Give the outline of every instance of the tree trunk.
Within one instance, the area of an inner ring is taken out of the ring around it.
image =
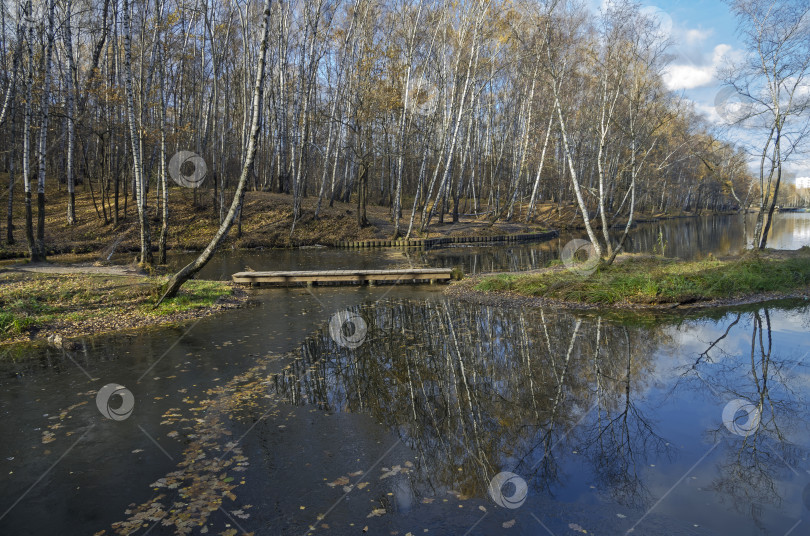
[[[38,218],[34,260],[46,261],[46,249],[44,241],[45,211],[45,187],[47,156],[47,134],[49,118],[49,106],[50,94],[52,53],[54,37],[54,18],[55,0],[50,0],[48,7],[48,30],[45,54],[44,69],[44,85],[41,100],[41,115],[40,136],[38,152],[38,174],[37,197]]]
[[[26,2],[26,24],[28,33],[27,48],[27,54],[28,58],[26,82],[26,93],[24,115],[23,142],[22,169],[24,183],[25,201],[25,234],[29,253],[29,257],[32,261],[37,260],[36,247],[34,239],[31,199],[31,186],[32,174],[30,158],[31,150],[31,131],[32,115],[34,55],[33,51],[34,35],[34,26],[32,22],[32,9],[31,0]]]
[[[15,242],[13,231],[14,227],[13,222],[13,202],[15,179],[15,170],[17,154],[17,144],[12,142],[9,159],[8,170],[9,168],[8,178],[9,184],[8,189],[7,212],[7,230],[6,243],[12,246]],[[16,136],[15,105],[12,103],[10,112],[11,116],[10,127],[10,133],[13,140]]]
[[[533,187],[525,222],[529,222],[533,214],[537,197],[542,172],[544,165],[546,152],[553,122],[554,114],[552,110],[549,116],[549,122],[547,128],[539,165]]]
[[[165,264],[167,260],[166,248],[167,243],[169,212],[168,204],[169,200],[166,168],[167,164],[166,159],[166,109],[164,55],[161,50],[160,103],[160,170],[159,175],[161,195],[161,212],[162,224],[159,239],[158,260],[158,264]]]
[[[602,248],[594,231],[591,224],[587,206],[582,195],[576,169],[574,163],[567,137],[567,133],[561,105],[559,98],[557,82],[553,79],[555,105],[558,117],[564,153],[564,157],[568,163],[569,170],[578,205],[580,209],[585,227],[590,240],[598,256],[602,257]]]
[[[65,53],[68,58],[68,69],[65,76],[66,80],[67,130],[66,180],[69,197],[67,211],[67,224],[72,225],[76,224],[75,213],[74,157],[75,135],[75,104],[74,85],[76,73],[76,67],[73,55],[71,22],[72,0],[66,0],[65,11],[64,31]]]
[[[757,247],[761,250],[764,250],[767,246],[768,237],[773,220],[773,215],[775,211],[781,180],[781,165],[779,165],[776,180],[774,186],[774,191],[772,199],[768,204],[767,209],[758,239],[758,243]]]
[[[130,0],[124,0],[123,9],[125,60],[124,70],[126,99],[126,106],[132,150],[135,200],[138,212],[140,231],[140,253],[139,262],[141,266],[150,266],[152,262],[151,240],[147,210],[146,181],[143,174],[143,165],[142,161],[140,128],[136,123],[136,119],[133,86],[133,78],[131,62],[131,37],[132,33],[130,17]]]

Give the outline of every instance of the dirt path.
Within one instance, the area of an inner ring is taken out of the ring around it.
[[[135,266],[109,265],[97,265],[84,263],[70,264],[38,263],[21,263],[0,267],[0,272],[7,271],[26,272],[52,274],[93,274],[123,276],[140,276],[145,277],[145,273]]]

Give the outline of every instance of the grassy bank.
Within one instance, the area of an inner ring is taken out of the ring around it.
[[[226,282],[193,280],[186,283],[177,297],[154,308],[158,286],[166,280],[162,277],[149,277],[133,275],[32,273],[28,272],[9,271],[0,273],[0,343],[46,338],[57,334],[65,338],[180,321],[205,315],[218,310],[237,306],[243,297]]]
[[[602,266],[587,277],[566,268],[559,263],[541,271],[524,274],[502,274],[483,277],[469,284],[474,291],[489,293],[506,292],[516,295],[572,304],[576,306],[663,306],[681,304],[740,302],[759,297],[766,299],[785,296],[798,291],[810,291],[810,248],[805,247],[797,251],[782,251],[752,252],[732,258],[685,261],[649,256],[624,255],[611,266]]]

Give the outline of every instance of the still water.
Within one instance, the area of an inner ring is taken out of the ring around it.
[[[484,246],[462,244],[454,247],[439,247],[428,250],[402,250],[391,248],[360,250],[347,250],[315,247],[295,249],[253,251],[231,251],[219,256],[206,266],[199,277],[208,279],[229,279],[232,273],[248,268],[256,270],[339,269],[405,266],[460,267],[468,274],[501,271],[522,271],[542,268],[558,257],[567,242],[574,238],[588,238],[583,231],[564,231],[556,239],[538,243]],[[744,216],[710,216],[665,220],[660,222],[639,224],[628,237],[626,248],[629,252],[663,253],[667,256],[689,259],[703,258],[710,254],[717,256],[736,254],[751,245],[755,220],[755,214]],[[777,249],[797,249],[810,243],[810,213],[786,213],[776,215],[768,246]],[[196,254],[176,254],[170,261],[171,267],[177,269],[196,258]]]
[[[260,289],[252,306],[181,326],[88,338],[72,349],[6,347],[0,371],[0,534],[409,534],[755,534],[810,534],[810,337],[810,304],[800,300],[693,315],[620,322],[595,313],[583,316],[550,309],[498,308],[446,299],[439,288],[402,287]],[[249,266],[256,269],[314,263],[320,266],[381,266],[403,262],[384,250],[360,254],[314,249],[226,257],[210,267],[210,277]],[[676,220],[661,226],[667,254],[722,254],[744,246],[744,226],[707,220]],[[522,249],[524,261],[544,245],[427,251],[418,263],[478,262],[501,268]],[[777,219],[776,245],[798,247],[807,241],[809,214]],[[657,226],[634,234],[634,247],[661,243]],[[97,394],[109,383],[127,389],[98,405]],[[115,414],[131,392],[132,411]]]

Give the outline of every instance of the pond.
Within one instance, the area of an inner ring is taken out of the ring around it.
[[[493,307],[447,299],[439,288],[398,286],[260,289],[250,307],[179,326],[88,338],[69,348],[17,346],[4,348],[0,393],[2,420],[0,534],[554,534],[806,534],[810,523],[810,412],[810,304],[802,300],[715,311],[696,316],[656,316],[628,321],[597,313],[575,315],[553,309]],[[314,249],[251,256],[223,255],[210,272],[297,264],[308,258],[334,267],[351,260],[346,251]],[[671,221],[666,240],[676,249],[681,235],[719,254],[744,244],[740,228],[706,222]],[[784,245],[798,247],[808,214],[776,220]],[[381,250],[355,255],[355,262],[374,267],[402,261]],[[543,245],[487,248],[493,266],[516,255],[505,251]],[[445,252],[436,251],[420,262],[436,262]],[[467,263],[479,253],[458,248]],[[698,237],[689,233],[722,233],[723,238]]]

